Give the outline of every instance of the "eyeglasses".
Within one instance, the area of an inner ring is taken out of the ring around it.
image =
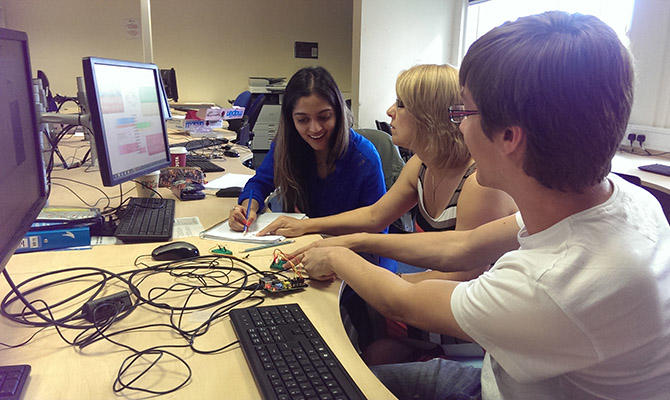
[[[456,104],[458,105],[453,105],[449,107],[449,115],[451,122],[456,124],[460,124],[465,118],[472,115],[476,115],[480,113],[478,110],[466,110],[464,104]]]
[[[396,101],[396,107],[399,108],[404,108],[405,106],[401,99],[399,98],[397,98]]]

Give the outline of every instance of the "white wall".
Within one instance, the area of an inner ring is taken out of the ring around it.
[[[181,101],[213,101],[223,105],[248,87],[247,77],[256,75],[289,76],[302,66],[321,65],[331,71],[343,92],[351,91],[351,64],[352,0],[237,0],[153,0],[151,4],[154,62],[162,68],[175,67]],[[38,68],[44,70],[49,78],[53,92],[69,95],[76,95],[75,76],[82,76],[81,57],[92,56],[144,61],[141,34],[130,35],[126,23],[130,18],[140,24],[140,0],[0,0],[7,28],[26,31],[28,35],[34,77]],[[293,59],[293,41],[319,41],[319,59]]]
[[[395,81],[401,71],[417,64],[428,63],[448,63],[457,64],[460,41],[460,31],[464,0],[417,0],[410,2],[399,0],[354,0],[354,8],[352,74],[352,108],[357,118],[357,126],[363,128],[375,128],[375,120],[388,120],[385,111],[396,98],[395,89]]]
[[[649,148],[666,151],[670,151],[670,0],[636,0],[635,5],[633,19],[629,35],[631,51],[634,56],[636,76],[635,98],[628,131],[635,133],[644,133],[647,137],[646,144]]]

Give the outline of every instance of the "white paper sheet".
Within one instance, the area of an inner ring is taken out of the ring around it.
[[[259,215],[256,221],[251,225],[246,233],[234,231],[230,228],[227,219],[206,231],[202,232],[200,236],[204,238],[225,241],[236,241],[254,243],[276,243],[285,239],[285,236],[276,235],[256,236],[257,233],[280,216],[284,215],[299,219],[305,218],[305,214],[297,213],[265,213]]]
[[[247,182],[253,175],[239,174],[231,173],[227,173],[222,176],[218,178],[211,181],[204,185],[206,189],[214,189],[216,190],[226,188],[234,187],[238,187],[243,188]]]

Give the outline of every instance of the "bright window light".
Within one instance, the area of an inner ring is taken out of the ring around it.
[[[547,11],[554,10],[593,15],[597,17],[610,26],[617,34],[624,45],[629,46],[628,32],[632,17],[634,0],[535,0],[531,1],[523,0],[491,0],[468,6],[466,25],[464,53],[475,40],[493,28],[507,21],[511,21],[523,16],[537,14]]]

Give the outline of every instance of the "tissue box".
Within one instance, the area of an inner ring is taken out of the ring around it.
[[[209,107],[207,108],[202,108],[197,110],[196,115],[198,119],[211,122],[221,120],[223,111],[222,107]]]

